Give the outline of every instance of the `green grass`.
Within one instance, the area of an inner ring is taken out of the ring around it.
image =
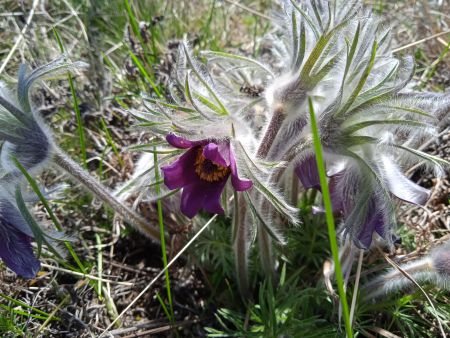
[[[82,119],[75,87],[72,75],[69,72],[67,75],[71,94],[73,102],[73,108],[75,112],[76,121],[77,125],[77,129],[79,140],[80,149],[83,166],[85,168],[87,168],[87,164],[86,145],[85,139]],[[59,47],[61,52],[61,53],[65,54],[65,49],[63,43],[57,30],[58,29],[52,28]]]
[[[42,193],[37,183],[26,170],[18,160],[15,157],[13,160],[18,168],[25,177],[34,192],[38,197],[40,201],[43,205],[54,225],[57,230],[61,232],[63,228],[55,215],[50,207],[49,203],[45,197]],[[82,273],[86,273],[86,269],[77,255],[74,250],[72,246],[69,241],[64,241],[65,246],[76,263],[78,267]]]
[[[166,230],[165,231],[163,212],[161,197],[156,200],[157,208],[158,218],[161,240],[161,246],[162,254],[163,266],[165,270],[165,282],[168,302],[169,304],[169,311],[164,305],[164,303],[158,293],[157,295],[158,299],[163,307],[164,311],[170,320],[173,325],[175,319],[173,305],[171,289],[169,272],[167,268],[168,263],[167,256],[167,252],[165,236]],[[158,155],[156,152],[156,146],[155,151],[153,155],[154,161],[155,180],[156,182],[155,187],[156,195],[158,198],[161,194],[160,184],[157,182],[160,182],[160,176],[158,159]]]

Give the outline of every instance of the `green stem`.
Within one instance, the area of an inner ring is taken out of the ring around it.
[[[257,151],[257,157],[264,159],[266,158],[278,132],[286,116],[284,110],[282,106],[275,108],[267,129],[261,141]]]
[[[329,239],[333,258],[335,267],[335,273],[338,289],[339,297],[342,305],[346,331],[348,338],[352,338],[353,334],[350,320],[349,309],[346,296],[342,271],[339,258],[339,252],[336,233],[331,201],[323,158],[322,146],[321,143],[314,110],[311,98],[308,97],[311,125],[313,136],[316,159],[320,180],[321,187],[326,214],[326,218],[328,230]]]
[[[167,255],[165,239],[164,223],[161,199],[162,198],[158,198],[156,202],[157,206],[158,218],[159,223],[160,237],[162,253],[163,264],[165,271],[165,280],[167,295],[168,300],[170,309],[170,321],[174,324],[174,315],[172,297],[171,292],[169,272],[167,268],[168,261],[167,260]],[[158,164],[158,159],[156,149],[154,146],[155,151],[154,154],[154,159],[155,181],[160,182],[160,176]],[[158,197],[160,196],[160,185],[156,184],[155,187],[156,193]]]

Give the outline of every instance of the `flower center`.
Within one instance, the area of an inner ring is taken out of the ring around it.
[[[222,179],[229,174],[231,168],[222,166],[216,164],[210,160],[205,158],[203,154],[203,147],[200,147],[195,161],[195,171],[199,177],[203,180],[210,182],[214,182],[218,181]]]

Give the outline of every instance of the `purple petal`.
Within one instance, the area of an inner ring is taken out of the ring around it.
[[[207,140],[193,141],[188,140],[185,138],[178,136],[174,134],[171,133],[166,136],[166,140],[168,143],[174,147],[181,149],[186,149],[194,147],[200,145],[204,145],[208,143],[208,141]]]
[[[0,224],[2,223],[9,227],[13,227],[16,230],[29,237],[34,237],[33,233],[31,229],[22,216],[17,208],[9,201],[5,199],[0,199]],[[0,234],[2,233],[0,230]],[[1,234],[0,237],[1,239]]]
[[[180,208],[183,214],[192,219],[202,208],[209,213],[222,214],[224,211],[220,203],[220,197],[223,190],[228,179],[228,175],[221,180],[216,182],[209,182],[200,180],[196,180],[196,182],[183,188],[181,199],[181,204]]]
[[[345,171],[340,171],[342,172],[338,172],[329,178],[328,185],[332,205],[332,209],[333,213],[341,212],[346,213],[350,208],[349,197],[345,195],[343,190],[342,183],[339,182],[344,176]],[[312,212],[314,215],[324,213],[325,209],[321,206],[312,206]],[[319,186],[318,190],[321,190],[321,187]]]
[[[238,191],[245,191],[251,188],[253,184],[251,180],[240,179],[238,175],[236,162],[234,153],[230,145],[229,150],[230,154],[229,157],[230,161],[231,177],[232,184],[235,190]]]
[[[348,202],[349,197],[344,194],[342,185],[339,181],[343,179],[345,173],[346,172],[342,171],[330,177],[328,184],[330,195],[330,200],[331,198],[333,212],[346,212],[349,208],[349,200]]]
[[[296,165],[295,170],[296,175],[297,175],[305,189],[313,188],[320,190],[320,179],[318,174],[318,170],[315,156],[311,155],[304,159],[303,161]]]
[[[198,183],[194,183],[184,187],[182,192],[180,208],[183,214],[192,219],[200,210],[203,207],[206,196],[203,187],[205,184]]]
[[[413,204],[424,205],[428,199],[430,195],[430,191],[409,180],[390,159],[384,157],[383,162],[383,170],[386,183],[391,193],[400,199]]]
[[[25,278],[33,278],[40,269],[40,263],[34,256],[30,242],[33,234],[30,228],[17,209],[12,203],[5,199],[1,199],[0,202],[0,257],[9,268],[19,275],[23,276]]]
[[[366,221],[364,225],[362,230],[358,236],[358,239],[360,243],[363,247],[364,249],[368,249],[370,247],[372,240],[373,234],[377,229],[377,233],[379,229],[384,227],[384,222],[382,218],[382,215],[376,214],[375,215],[371,215],[371,218],[367,220]]]
[[[230,164],[230,154],[229,150],[230,148],[229,143],[222,143],[220,144],[210,143],[205,146],[203,150],[203,154],[205,158],[210,160],[216,164],[221,166],[224,167],[228,167]]]
[[[195,147],[188,150],[173,163],[169,165],[161,167],[164,177],[164,182],[167,187],[172,190],[191,184],[198,179],[198,178],[195,172],[195,162],[198,152],[199,147]]]
[[[372,241],[373,233],[376,231],[383,238],[386,232],[385,229],[386,225],[383,213],[375,197],[369,202],[368,213],[365,221],[359,234],[357,238],[362,246],[367,250],[370,246]]]
[[[215,214],[223,214],[224,212],[220,202],[220,197],[223,190],[228,179],[228,175],[222,180],[217,182],[211,183],[206,193],[206,197],[205,201],[204,206],[205,211]]]
[[[166,141],[171,145],[174,147],[182,149],[185,149],[193,147],[193,146],[192,142],[184,138],[177,136],[174,134],[168,134],[166,137]]]
[[[34,278],[40,269],[40,263],[34,256],[30,242],[30,237],[16,230],[10,225],[5,226],[2,222],[0,225],[1,229],[0,244],[0,257],[7,266],[17,274],[28,279]]]

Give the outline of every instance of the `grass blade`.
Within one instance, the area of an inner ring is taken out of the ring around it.
[[[19,161],[15,158],[12,159],[17,167],[25,177],[31,187],[36,194],[43,205],[53,223],[55,227],[58,231],[64,231],[61,225],[51,209],[49,204],[47,200],[40,190],[36,182],[30,175]],[[84,273],[86,273],[86,269],[77,255],[69,242],[63,241],[70,254],[78,266],[80,270]]]
[[[114,142],[107,126],[106,123],[102,117],[101,120],[101,124],[103,129],[105,133],[106,139],[108,143],[111,147],[114,153],[117,158],[121,168],[125,167],[124,166],[124,162]]]
[[[158,88],[147,71],[144,66],[135,54],[130,50],[129,53],[132,60],[135,65],[138,69],[140,73],[144,78],[151,86],[158,97],[161,98],[163,97],[160,92]]]
[[[339,253],[336,233],[331,201],[323,158],[322,148],[314,110],[311,98],[308,98],[309,104],[309,109],[316,159],[320,180],[321,189],[323,197],[323,201],[325,208],[327,225],[328,227],[328,232],[333,259],[335,266],[335,272],[338,289],[339,297],[342,305],[346,331],[348,338],[352,338],[353,334],[350,320],[349,309],[346,296],[342,271],[339,259]]]
[[[73,100],[73,106],[75,113],[77,125],[77,130],[80,146],[81,155],[82,159],[83,166],[86,170],[87,166],[87,161],[86,146],[82,120],[77,97],[72,76],[68,71],[68,80],[71,93]],[[56,29],[53,27],[53,31],[61,52],[64,53],[65,50],[61,39]]]
[[[46,318],[50,315],[49,314],[32,306],[27,304],[27,303],[21,301],[13,298],[9,296],[2,293],[0,293],[0,297],[16,305],[17,306],[23,307],[39,314]],[[59,320],[59,318],[54,318],[57,320]]]
[[[163,216],[161,199],[159,197],[156,202],[157,206],[158,218],[159,225],[161,238],[161,244],[163,264],[165,271],[165,281],[169,306],[170,314],[169,318],[172,324],[174,323],[174,315],[172,297],[171,293],[170,280],[168,268],[167,254],[165,240],[165,233]],[[156,152],[154,152],[154,159],[155,181],[160,182],[160,175],[158,163],[158,157]],[[155,187],[157,197],[160,195],[160,185],[156,183]],[[154,149],[156,150],[156,146]]]
[[[102,299],[102,273],[103,269],[102,250],[102,244],[100,236],[96,233],[95,235],[98,252],[97,255],[97,268],[98,272],[97,289],[97,293],[99,297],[99,299]]]

